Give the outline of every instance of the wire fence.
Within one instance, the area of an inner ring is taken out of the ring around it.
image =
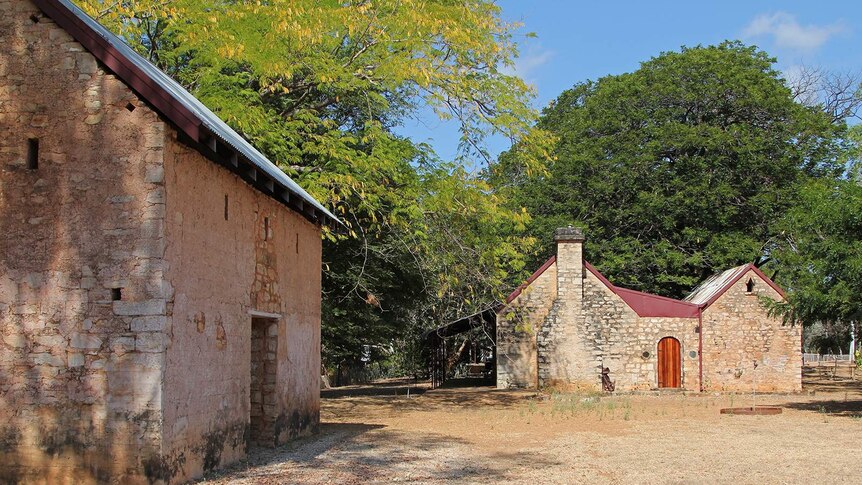
[[[803,364],[829,363],[836,362],[852,362],[852,357],[848,354],[825,354],[803,353]]]

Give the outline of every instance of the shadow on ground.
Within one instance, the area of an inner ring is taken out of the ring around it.
[[[427,381],[420,381],[408,378],[396,378],[371,383],[337,387],[326,389],[321,389],[320,394],[321,398],[326,399],[361,396],[397,396],[420,395],[430,389],[430,383]]]
[[[808,411],[834,416],[841,416],[862,418],[862,380],[839,377],[833,377],[825,376],[820,372],[804,370],[804,392],[808,395],[801,395],[799,400],[786,403],[782,406],[789,409]]]
[[[550,467],[562,465],[559,461],[536,453],[503,453],[481,456],[475,452],[470,442],[458,437],[435,433],[418,433],[389,429],[385,426],[360,423],[326,423],[321,425],[320,434],[274,449],[253,449],[248,461],[206,476],[203,481],[212,484],[275,483],[326,483],[355,484],[385,481],[414,481],[501,482],[511,478],[510,470],[514,467]]]

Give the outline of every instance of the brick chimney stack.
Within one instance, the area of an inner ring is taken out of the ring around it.
[[[583,243],[585,239],[582,229],[569,226],[556,229],[554,239],[557,245],[557,255],[556,259],[557,273],[557,296],[560,302],[565,302],[579,307],[583,294],[583,278],[584,274],[583,253]]]

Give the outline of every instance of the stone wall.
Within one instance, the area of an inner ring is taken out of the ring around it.
[[[697,318],[641,317],[592,273],[588,273],[585,285],[585,298],[586,312],[594,322],[592,326],[599,329],[600,346],[602,350],[601,366],[609,368],[609,374],[618,391],[646,390],[658,388],[657,371],[658,367],[657,346],[663,337],[673,337],[680,341],[681,361],[681,388],[688,390],[699,391],[699,372]]]
[[[536,335],[543,321],[547,318],[556,297],[557,287],[556,263],[552,263],[528,285],[523,288],[520,294],[497,315],[497,388],[534,388],[538,385]]]
[[[781,295],[771,287],[752,270],[748,271],[714,303],[703,311],[703,369],[705,390],[750,392],[755,387],[761,391],[801,391],[801,326],[782,325],[780,318],[770,318],[760,300],[761,296],[780,301]],[[750,278],[754,285],[750,294],[746,286]]]
[[[166,215],[166,278],[176,297],[169,303],[172,343],[167,352],[164,397],[165,452],[161,460],[177,479],[190,478],[245,456],[247,442],[272,445],[315,431],[319,422],[321,243],[319,228],[283,205],[251,187],[235,175],[202,157],[198,152],[178,142],[172,129],[168,134],[165,157]],[[267,319],[267,353],[275,352],[275,387],[264,401],[268,425],[258,429],[265,435],[253,435],[249,426],[252,364],[252,321],[258,316]]]
[[[0,0],[0,163],[0,416],[0,482],[33,481],[64,483],[181,481],[242,457],[252,439],[272,445],[316,430],[319,420],[320,278],[321,244],[319,228],[178,141],[175,132],[66,33],[25,0]],[[275,387],[262,404],[272,410],[272,422],[254,438],[250,429],[252,318],[268,318],[267,347],[275,347]],[[30,167],[28,152],[35,144],[38,139],[38,167]]]
[[[548,316],[539,328],[537,338],[538,366],[538,378],[540,386],[595,389],[599,382],[599,370],[601,351],[596,345],[595,337],[598,329],[592,326],[592,320],[585,319],[583,302],[584,288],[583,237],[579,229],[566,228],[558,229],[555,238],[557,242],[557,298]]]
[[[162,387],[166,341],[166,304],[172,293],[163,284],[164,218],[163,153],[166,126],[119,80],[104,71],[94,58],[27,0],[0,0],[0,185],[0,417],[0,481],[92,482],[120,476],[129,482],[146,481],[145,472],[161,447]],[[35,149],[38,141],[37,167],[30,167],[28,152]]]

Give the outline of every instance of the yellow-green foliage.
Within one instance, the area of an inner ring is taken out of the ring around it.
[[[489,304],[506,290],[508,277],[524,269],[524,256],[535,241],[522,235],[530,217],[524,210],[503,205],[506,190],[489,187],[483,175],[489,156],[485,138],[502,135],[524,146],[523,172],[543,173],[554,139],[534,126],[533,89],[509,73],[518,52],[512,35],[519,26],[502,21],[498,5],[488,0],[462,2],[406,0],[354,1],[289,0],[251,1],[199,0],[76,0],[89,13],[179,81],[347,224],[346,234],[326,233],[323,332],[325,353],[339,360],[356,360],[364,344],[383,349],[408,334],[407,329],[425,328]],[[457,160],[440,160],[430,147],[399,137],[392,129],[407,118],[430,113],[459,125],[461,154]]]

